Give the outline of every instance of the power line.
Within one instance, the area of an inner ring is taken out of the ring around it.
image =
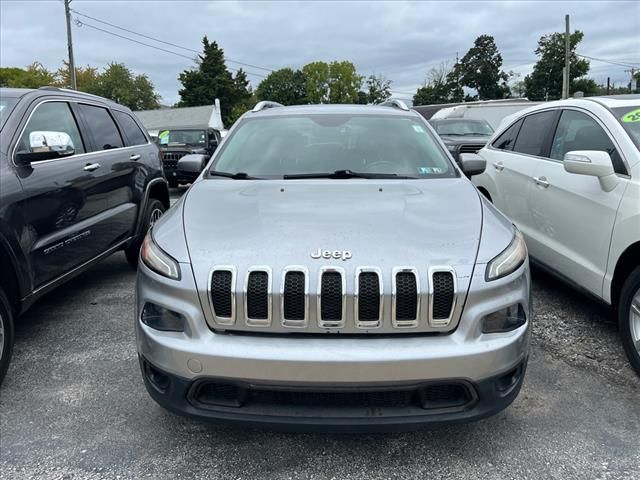
[[[187,51],[198,54],[200,53],[200,51],[166,41],[128,29],[82,13],[74,9],[70,9],[75,14],[109,26],[153,41],[167,45]],[[225,61],[232,63],[269,72],[273,72],[275,70],[268,68],[259,66],[242,62],[225,57]]]
[[[178,56],[184,58],[191,60],[194,60],[194,58],[186,55],[143,42],[137,40],[123,35],[118,34],[85,22],[80,20],[76,18],[75,22],[77,26],[81,27],[85,26],[119,38],[123,39],[151,48]],[[266,78],[266,76],[258,73],[243,70],[246,74],[256,76],[262,78]],[[230,68],[233,70],[237,71],[237,69]]]
[[[587,59],[600,62],[607,63],[614,65],[626,67],[631,68],[637,68],[638,66],[637,64],[633,64],[618,62],[610,60],[599,58],[589,56],[576,53],[576,56]]]

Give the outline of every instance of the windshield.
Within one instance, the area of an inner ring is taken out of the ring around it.
[[[4,97],[0,99],[0,128],[3,126],[11,111],[16,104],[17,104],[18,100],[17,98]]]
[[[485,136],[490,136],[493,132],[492,128],[485,120],[447,120],[434,122],[434,126],[438,135],[470,136],[474,135]]]
[[[206,130],[161,130],[158,135],[158,140],[160,145],[206,145]]]
[[[640,150],[640,109],[638,105],[632,106],[613,108],[612,110],[615,116],[629,135],[638,150]]]
[[[455,177],[457,173],[438,143],[418,118],[383,115],[315,114],[311,115],[252,118],[243,120],[226,140],[223,149],[212,166],[212,170],[231,173],[242,172],[250,176],[264,178],[280,178],[284,176],[327,173],[343,170],[365,174],[397,175],[414,178]]]

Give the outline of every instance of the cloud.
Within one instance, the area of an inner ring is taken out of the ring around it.
[[[640,31],[640,5],[636,2],[407,2],[204,2],[90,1],[74,0],[71,7],[87,15],[157,38],[198,50],[205,34],[223,48],[228,59],[275,69],[287,66],[298,68],[313,60],[351,60],[361,74],[381,73],[392,80],[394,91],[411,93],[423,82],[429,69],[443,61],[453,64],[457,52],[461,58],[479,34],[494,35],[506,66],[525,76],[536,61],[534,53],[540,35],[564,30],[564,13],[572,14],[572,27],[586,33],[578,51],[591,56],[640,64],[640,36],[628,33]],[[36,60],[56,70],[66,56],[66,35],[63,4],[59,1],[1,1],[0,6],[0,65],[5,66],[24,66]],[[178,73],[194,65],[190,59],[159,51],[91,29],[73,25],[76,64],[103,67],[112,61],[123,62],[134,71],[148,75],[167,104],[178,100]],[[591,76],[601,83],[609,75],[618,85],[628,78],[625,67],[593,62]],[[150,41],[81,17],[83,22],[149,43]],[[161,47],[192,58],[193,53],[157,43]],[[254,86],[260,82],[259,75],[248,75]],[[262,70],[246,67],[253,74],[266,74]],[[240,66],[229,61],[230,68]]]

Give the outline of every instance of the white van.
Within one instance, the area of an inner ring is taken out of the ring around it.
[[[493,129],[497,129],[504,118],[515,113],[540,103],[522,100],[517,101],[474,104],[465,104],[444,108],[436,112],[431,118],[433,120],[449,118],[462,118],[487,121]]]

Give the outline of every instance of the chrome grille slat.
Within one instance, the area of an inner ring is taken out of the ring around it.
[[[265,327],[271,325],[272,313],[272,275],[271,268],[266,266],[255,266],[249,268],[245,277],[244,294],[244,305],[245,323],[250,326],[256,326]]]
[[[432,327],[443,327],[448,326],[451,322],[456,305],[457,293],[457,283],[455,271],[450,266],[434,266],[429,269],[429,283],[430,287],[429,292],[430,303],[429,308],[429,320]],[[442,274],[451,276],[446,281],[447,285],[442,287],[435,282],[442,283],[437,277]]]
[[[354,315],[356,326],[364,329],[379,328],[382,324],[384,301],[382,277],[382,273],[380,269],[375,267],[358,267],[356,271],[354,289]],[[375,299],[376,295],[378,300],[376,309]],[[377,279],[377,283],[373,281],[373,275]],[[369,280],[365,279],[372,278]]]
[[[343,268],[338,267],[322,267],[319,271],[318,283],[317,306],[317,319],[319,327],[328,328],[342,328],[345,324],[346,310],[346,279]]]
[[[392,272],[392,323],[395,328],[414,328],[418,326],[420,315],[420,291],[419,274],[416,268],[412,267],[395,267]],[[413,280],[411,285],[400,284],[400,292],[399,289],[398,280],[399,274],[401,279],[413,275]],[[408,304],[413,301],[413,305]],[[415,300],[412,299],[415,295]]]
[[[282,282],[280,291],[281,303],[281,325],[285,327],[302,328],[306,327],[308,323],[309,283],[309,277],[307,269],[301,266],[292,266],[284,268],[282,276]],[[290,302],[296,302],[294,305]],[[302,282],[302,286],[298,285]],[[302,294],[302,299],[299,298]]]

